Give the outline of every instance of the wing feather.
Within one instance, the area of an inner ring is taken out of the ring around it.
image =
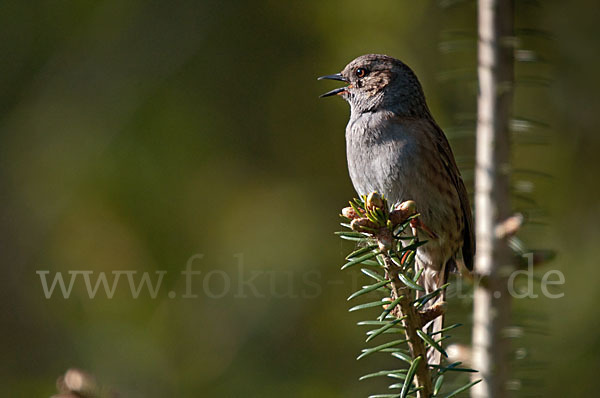
[[[463,239],[463,246],[462,248],[463,260],[468,270],[473,270],[474,256],[476,247],[475,243],[473,218],[468,195],[466,187],[462,178],[449,143],[444,133],[434,120],[430,119],[431,123],[435,126],[434,132],[437,146],[445,168],[453,183],[459,198],[464,220]]]

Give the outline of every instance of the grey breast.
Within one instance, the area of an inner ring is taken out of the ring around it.
[[[350,176],[355,189],[361,196],[374,191],[382,193],[392,203],[415,198],[408,197],[411,192],[408,182],[415,178],[416,164],[420,149],[414,133],[410,127],[391,121],[392,115],[386,111],[364,113],[351,118],[346,129],[347,158]]]

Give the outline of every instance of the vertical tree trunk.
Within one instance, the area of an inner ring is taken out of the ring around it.
[[[513,0],[478,0],[478,28],[479,32],[478,55],[478,73],[479,85],[477,139],[476,183],[475,192],[477,250],[475,264],[475,272],[483,278],[476,288],[474,298],[473,367],[480,371],[474,377],[484,379],[471,390],[471,396],[479,398],[497,398],[506,396],[505,387],[508,374],[508,343],[501,335],[509,320],[510,300],[507,289],[507,277],[512,267],[510,254],[505,238],[495,235],[495,227],[510,216],[509,183],[510,139],[509,126],[513,85]]]

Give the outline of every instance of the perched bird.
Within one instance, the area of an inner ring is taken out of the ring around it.
[[[322,97],[337,95],[343,97],[351,106],[351,116],[346,128],[346,145],[349,173],[354,187],[359,195],[367,195],[374,190],[384,195],[392,203],[414,200],[423,222],[431,232],[431,236],[419,236],[428,242],[417,249],[416,266],[424,269],[420,282],[428,293],[445,284],[450,270],[472,270],[475,247],[472,215],[467,192],[446,136],[433,118],[426,103],[422,87],[413,71],[404,63],[387,55],[369,54],[354,59],[338,74],[323,76],[318,79],[343,80],[347,85],[325,93]],[[443,320],[441,316],[426,326],[427,331],[432,332],[442,329]],[[430,353],[430,362],[439,363],[439,355]]]

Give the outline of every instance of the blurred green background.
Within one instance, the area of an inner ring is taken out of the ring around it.
[[[346,297],[360,281],[356,272],[339,272],[343,257],[353,246],[336,238],[339,209],[354,195],[345,164],[344,129],[349,111],[341,99],[318,100],[318,95],[336,86],[315,77],[339,71],[352,58],[368,52],[386,53],[408,62],[422,81],[433,114],[449,136],[468,185],[472,187],[473,133],[476,96],[475,3],[463,1],[190,1],[0,1],[0,150],[2,287],[0,301],[0,384],[9,396],[46,397],[55,392],[54,380],[69,367],[82,367],[126,397],[277,397],[346,397],[386,391],[380,380],[357,382],[359,375],[391,366],[388,356],[355,361],[365,337],[355,324],[363,315],[347,312]],[[557,268],[565,274],[564,298],[517,300],[514,319],[539,319],[532,332],[513,342],[526,366],[514,367],[514,396],[573,397],[596,396],[595,379],[600,367],[599,310],[600,204],[600,137],[598,130],[600,99],[599,7],[595,1],[521,1],[516,6],[520,49],[535,52],[538,62],[518,64],[514,116],[544,122],[515,125],[515,207],[531,217],[521,236],[530,247],[557,249],[559,257],[539,272]],[[46,300],[37,270],[56,272],[134,270],[141,272],[167,271],[157,296],[132,298],[124,275],[111,300],[101,291],[91,300],[80,278],[67,300],[58,293]],[[194,262],[193,292],[198,298],[180,298],[187,286],[181,272],[194,254],[205,256]],[[463,303],[451,317],[469,324],[470,307]]]

